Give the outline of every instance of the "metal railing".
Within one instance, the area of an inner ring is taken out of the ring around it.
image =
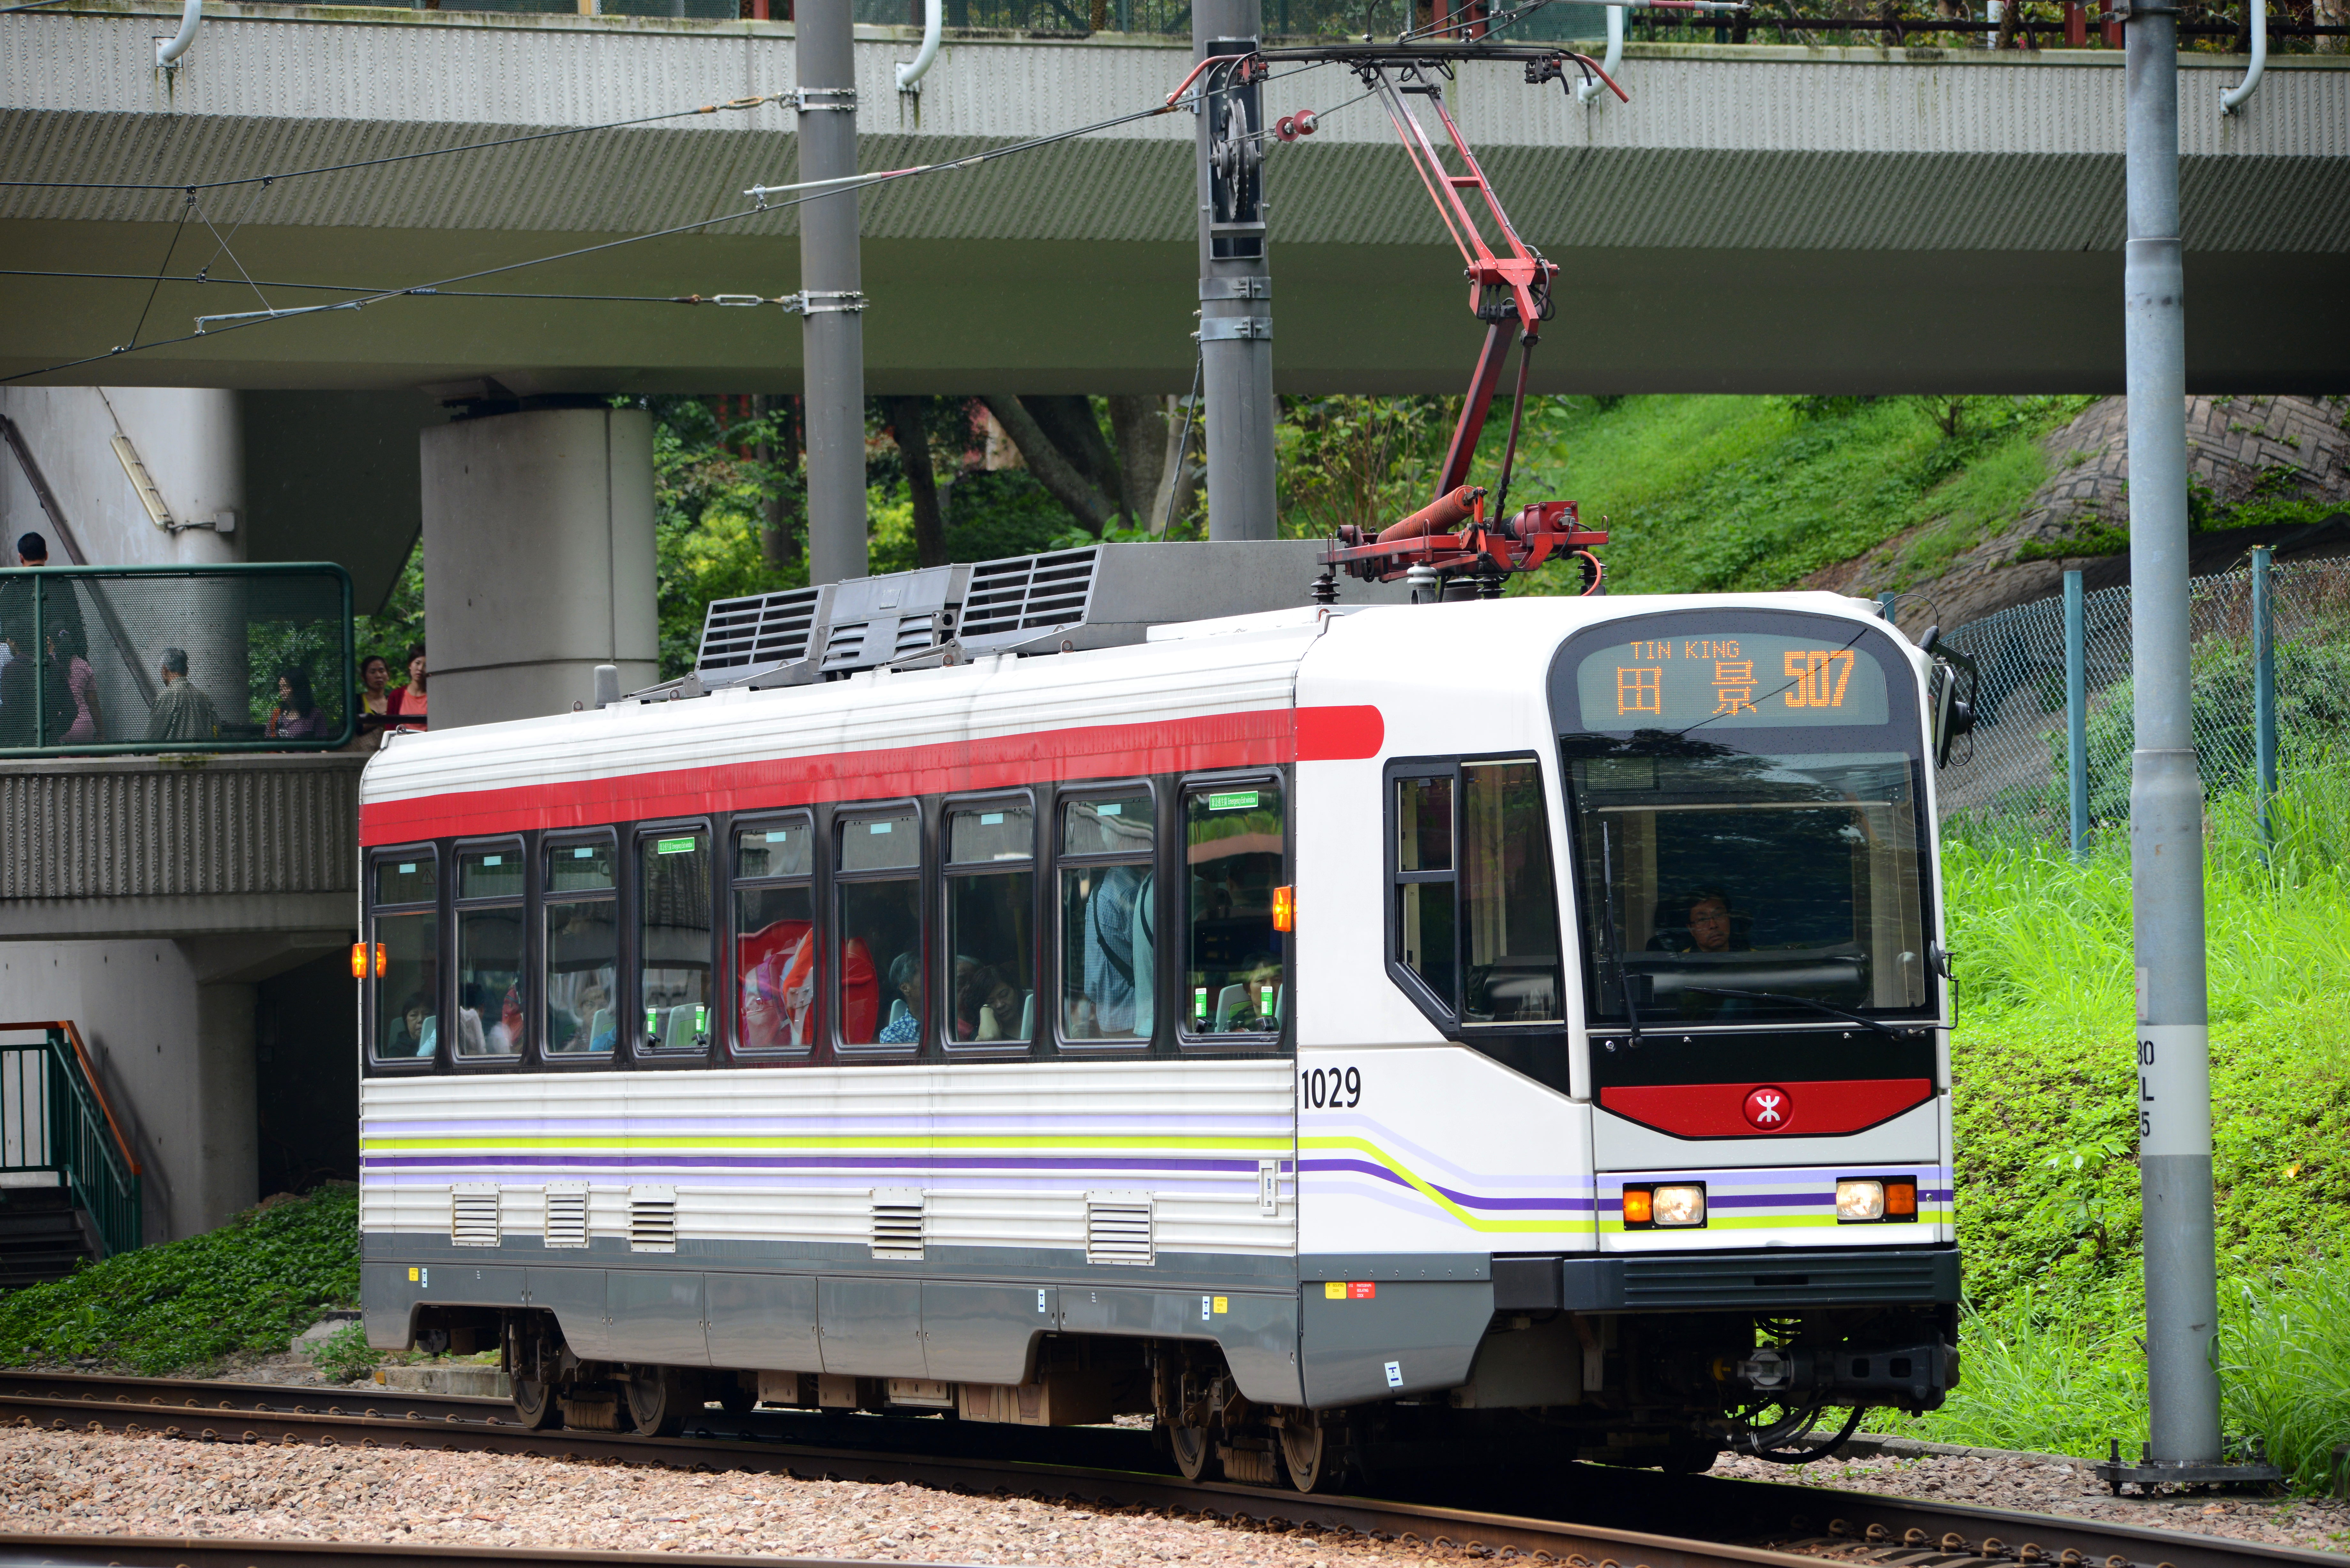
[[[77,1027],[69,1020],[0,1023],[0,1034],[41,1031],[41,1044],[0,1044],[0,1172],[53,1175],[93,1221],[102,1251],[108,1257],[142,1245],[142,1170],[102,1093]]]
[[[1763,0],[1749,12],[1694,22],[1689,13],[1628,5],[1629,37],[1636,42],[1988,47],[2004,25],[1973,13],[1948,16],[1927,5],[1863,5],[1847,0],[1800,9],[1793,0]],[[1189,39],[1190,0],[944,0],[944,25],[949,30],[1064,38],[1121,35]],[[1263,36],[1273,38],[1393,37],[1406,29],[1432,25],[1429,0],[1263,0]],[[2032,7],[2005,26],[2019,49],[2119,47],[2118,22],[2101,1],[2032,0]],[[792,0],[591,0],[594,14],[709,21],[791,18]],[[1492,35],[1497,43],[1598,38],[1605,33],[1605,13],[1596,5],[1547,5]],[[2224,41],[2228,53],[2250,50],[2249,15],[2231,15],[2228,6],[2190,6],[2178,26],[2182,39]],[[359,0],[359,4],[421,9],[567,16],[579,12],[579,0]],[[861,25],[920,28],[924,0],[852,0],[854,22]],[[2310,48],[2317,37],[2350,35],[2350,26],[2308,24],[2277,13],[2266,24],[2272,48]],[[1482,16],[1511,8],[1503,0],[1451,0],[1446,12],[1473,27]]]
[[[54,566],[0,570],[0,758],[97,753],[332,750],[351,741],[357,703],[350,578],[338,564],[305,563],[142,567]]]

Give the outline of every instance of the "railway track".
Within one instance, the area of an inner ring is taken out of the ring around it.
[[[461,1545],[410,1545],[192,1537],[77,1536],[0,1532],[0,1568],[369,1568],[415,1563],[420,1568],[870,1568],[871,1563],[841,1559],[690,1553],[489,1548]],[[937,1568],[941,1565],[908,1563],[901,1568]]]
[[[574,1459],[912,1485],[1118,1510],[1146,1508],[1276,1528],[1303,1527],[1565,1562],[1572,1568],[1727,1568],[1733,1563],[1814,1568],[1822,1558],[1892,1568],[2340,1568],[2334,1555],[2127,1524],[1791,1485],[1576,1466],[1450,1489],[1482,1502],[1522,1506],[1530,1496],[1575,1520],[1448,1505],[1427,1498],[1379,1499],[1288,1492],[1159,1475],[1142,1433],[984,1428],[985,1452],[937,1452],[937,1438],[969,1435],[938,1424],[778,1414],[736,1418],[711,1411],[707,1426],[677,1438],[522,1428],[504,1401],[360,1387],[349,1390],[145,1378],[0,1374],[0,1425],[157,1436],[203,1442],[539,1453]],[[480,1560],[621,1562],[629,1553],[477,1552]],[[292,1568],[291,1558],[246,1556],[248,1568]],[[29,1560],[0,1546],[0,1568]],[[183,1554],[170,1563],[217,1568]],[[1673,1534],[1642,1527],[1669,1520]],[[730,1568],[761,1560],[726,1556]],[[128,1568],[151,1560],[114,1556]]]

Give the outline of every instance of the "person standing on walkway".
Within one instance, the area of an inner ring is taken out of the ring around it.
[[[218,738],[219,722],[217,709],[213,700],[189,679],[189,658],[184,649],[174,647],[164,649],[160,670],[163,687],[151,709],[146,740],[152,742],[211,741]]]
[[[411,646],[408,651],[409,685],[392,691],[392,727],[418,730],[428,729],[426,678],[427,670],[425,644],[419,642]]]

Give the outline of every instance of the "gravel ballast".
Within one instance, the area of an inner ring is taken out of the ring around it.
[[[536,1456],[205,1444],[168,1438],[0,1428],[0,1531],[81,1534],[170,1535],[841,1557],[941,1563],[1038,1564],[1188,1563],[1202,1568],[1331,1568],[1463,1561],[1465,1552],[1306,1531],[1271,1532],[1140,1511],[1108,1511],[887,1485],[739,1473],[702,1474]],[[2079,1516],[2336,1552],[2350,1550],[2350,1505],[2309,1500],[2197,1497],[2113,1500],[2081,1462],[1946,1458],[1824,1461],[1798,1472],[1725,1457],[1715,1473]]]

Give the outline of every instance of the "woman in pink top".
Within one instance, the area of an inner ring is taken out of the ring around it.
[[[421,730],[429,727],[426,682],[427,675],[425,646],[421,642],[410,646],[408,658],[409,685],[390,692],[392,727]]]
[[[102,718],[93,669],[84,656],[80,628],[66,622],[48,634],[52,670],[63,676],[67,700],[71,701],[73,717],[56,744],[95,743],[102,741]],[[57,718],[65,717],[65,700],[57,701]]]

